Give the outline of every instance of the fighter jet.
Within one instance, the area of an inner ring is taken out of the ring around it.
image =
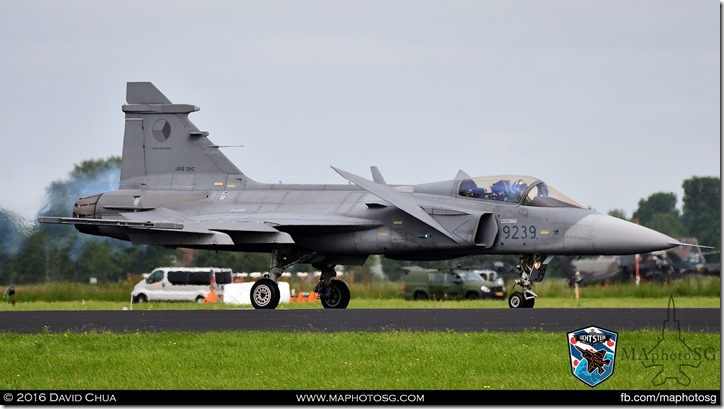
[[[574,347],[583,354],[583,358],[587,360],[587,369],[588,373],[592,373],[596,369],[599,375],[605,373],[604,366],[610,365],[611,361],[610,359],[605,359],[606,351],[604,350],[600,350],[590,351],[576,346]]]
[[[372,166],[372,180],[332,167],[348,184],[298,184],[264,183],[249,178],[208,139],[208,132],[200,131],[187,117],[200,109],[193,105],[173,103],[150,82],[128,82],[126,95],[125,128],[119,189],[77,199],[71,217],[39,217],[40,223],[71,224],[80,232],[129,241],[134,244],[225,251],[266,252],[272,254],[269,274],[253,283],[250,298],[254,309],[275,309],[281,299],[277,281],[285,269],[297,263],[309,263],[322,272],[315,290],[324,308],[347,308],[351,296],[348,286],[336,277],[335,265],[362,265],[371,254],[408,261],[449,259],[478,254],[510,254],[520,256],[516,286],[508,301],[510,308],[532,308],[536,298],[531,283],[543,280],[547,266],[554,256],[638,254],[680,246],[677,240],[645,227],[587,209],[543,181],[533,177],[504,175],[472,178],[460,169],[452,179],[414,185],[391,185],[386,182],[378,168]]]

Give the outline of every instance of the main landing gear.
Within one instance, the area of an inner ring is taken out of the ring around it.
[[[271,252],[271,264],[269,273],[264,276],[264,278],[257,280],[252,286],[250,293],[250,299],[252,306],[256,309],[274,309],[278,306],[281,296],[277,281],[282,274],[285,268],[290,266],[296,263],[305,261],[315,256],[317,253],[303,253],[290,248],[285,249],[276,249]]]
[[[320,268],[321,272],[320,280],[314,290],[321,302],[324,308],[331,308],[342,309],[347,308],[351,297],[350,291],[347,285],[343,282],[339,280],[333,279],[337,274],[333,265],[320,266],[314,266]]]
[[[251,305],[256,309],[274,309],[278,306],[280,299],[280,293],[277,280],[286,268],[296,263],[307,261],[314,257],[317,253],[309,253],[297,254],[287,251],[274,250],[271,255],[271,265],[269,273],[263,278],[256,281],[252,286],[250,294]],[[331,308],[342,309],[347,308],[351,297],[349,288],[345,283],[339,280],[333,279],[336,275],[335,265],[323,264],[312,264],[321,270],[320,280],[314,289],[324,308]]]
[[[525,255],[520,257],[520,262],[517,268],[521,278],[515,281],[514,290],[509,297],[508,304],[510,308],[533,308],[537,295],[532,290],[532,281],[539,282],[543,280],[546,269],[553,256],[549,256],[545,257],[541,255]],[[520,287],[522,291],[515,291],[515,287]]]
[[[256,309],[274,309],[278,306],[280,299],[280,292],[277,283],[273,280],[267,277],[265,277],[256,281],[252,286],[250,294],[250,299],[252,306]]]

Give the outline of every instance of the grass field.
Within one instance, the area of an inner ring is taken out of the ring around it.
[[[271,333],[263,332],[114,334],[110,333],[49,333],[30,335],[0,334],[0,343],[3,347],[3,364],[0,368],[0,380],[6,389],[231,389],[378,390],[401,389],[526,389],[591,389],[587,385],[572,376],[565,333],[522,332],[514,335],[498,333],[418,332],[395,332],[382,333]],[[661,331],[631,331],[619,335],[619,349],[613,375],[596,389],[720,389],[720,334],[685,334],[687,346],[701,353],[665,363],[698,365],[687,372],[691,380],[688,386],[673,379],[658,387],[652,382],[659,371],[641,352],[651,350],[661,338]]]

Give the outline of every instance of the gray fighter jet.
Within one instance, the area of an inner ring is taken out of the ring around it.
[[[537,178],[526,176],[493,176],[472,178],[462,171],[449,180],[413,185],[388,185],[377,168],[372,166],[372,181],[333,167],[349,183],[332,185],[261,183],[246,176],[187,117],[199,107],[173,103],[150,82],[129,82],[127,86],[124,141],[119,189],[78,199],[74,205],[72,217],[39,217],[40,223],[71,224],[83,233],[110,237],[141,245],[272,253],[269,275],[256,281],[251,290],[251,304],[258,309],[276,309],[281,295],[276,282],[286,268],[296,263],[309,263],[323,272],[315,290],[325,308],[346,308],[351,297],[348,285],[336,278],[335,265],[362,265],[371,254],[404,260],[442,260],[477,254],[520,254],[518,289],[509,296],[510,308],[533,308],[536,295],[532,290],[532,282],[542,280],[548,264],[555,255],[617,255],[643,253],[671,248],[683,244],[659,232],[585,208]]]

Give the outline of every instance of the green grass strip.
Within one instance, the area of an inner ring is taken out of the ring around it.
[[[0,379],[4,389],[15,390],[180,390],[446,390],[489,390],[593,389],[571,375],[566,334],[529,331],[518,333],[477,332],[473,333],[448,332],[318,333],[258,332],[176,333],[54,333],[47,331],[38,335],[0,333],[1,364]],[[663,348],[656,349],[664,334],[661,330],[620,331],[614,374],[595,389],[651,389],[655,390],[720,389],[720,334],[666,331]],[[671,375],[661,386],[653,383],[663,373]],[[688,376],[688,385],[678,374],[683,372]]]

